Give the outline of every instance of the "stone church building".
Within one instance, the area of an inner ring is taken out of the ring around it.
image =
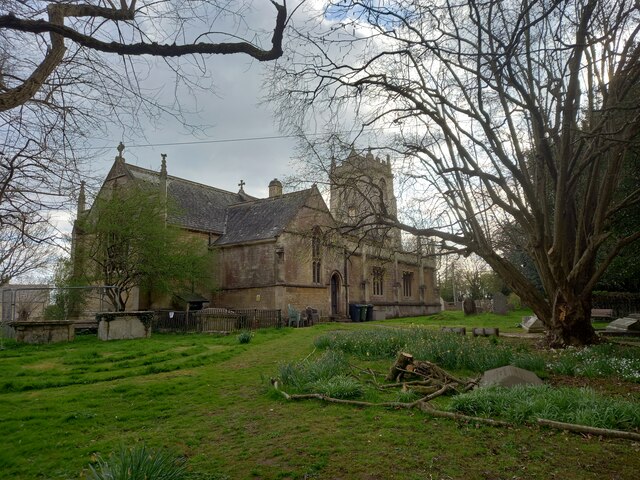
[[[269,198],[256,198],[245,193],[243,181],[238,192],[231,192],[169,175],[165,157],[158,172],[126,163],[122,153],[124,147],[121,143],[118,155],[99,192],[132,182],[142,182],[166,195],[176,207],[174,213],[168,213],[167,221],[214,250],[216,289],[211,292],[196,292],[209,300],[212,307],[278,309],[286,313],[288,304],[300,310],[309,306],[318,310],[322,318],[347,318],[350,303],[373,304],[376,318],[431,314],[441,309],[434,288],[434,262],[426,246],[421,247],[419,240],[410,253],[403,250],[399,230],[384,229],[373,222],[373,215],[379,208],[395,214],[396,206],[390,162],[376,158],[372,154],[358,155],[354,151],[340,163],[332,160],[330,171],[330,209],[317,187],[283,194],[282,184],[276,179],[269,183]],[[127,310],[169,308],[168,299],[133,295]],[[80,194],[78,216],[90,213],[90,208],[85,208],[84,192]]]

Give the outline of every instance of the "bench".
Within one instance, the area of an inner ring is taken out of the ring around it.
[[[592,309],[591,312],[591,320],[598,319],[607,319],[611,320],[613,317],[613,309]]]
[[[320,317],[318,311],[318,310],[308,306],[305,310],[306,319],[307,321],[307,325],[314,325],[318,323],[319,323],[319,319]]]

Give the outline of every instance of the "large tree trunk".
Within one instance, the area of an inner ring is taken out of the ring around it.
[[[556,295],[551,318],[548,327],[549,329],[547,337],[549,345],[553,347],[580,346],[592,344],[598,342],[598,337],[595,332],[591,323],[591,296],[576,296],[558,291]]]

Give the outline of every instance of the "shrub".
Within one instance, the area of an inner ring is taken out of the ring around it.
[[[449,406],[450,410],[476,416],[500,417],[517,424],[535,421],[536,417],[603,428],[618,429],[634,429],[640,427],[640,413],[636,403],[599,396],[593,390],[581,388],[554,388],[547,386],[518,386],[511,388],[483,388],[453,397]]]
[[[253,334],[250,330],[242,330],[237,337],[239,343],[241,344],[245,344],[250,342],[252,338]]]
[[[330,349],[335,351],[339,351],[362,358],[378,359],[383,358],[393,358],[399,350],[403,349],[410,339],[412,335],[420,335],[426,332],[426,329],[379,329],[377,330],[371,330],[347,332],[332,332],[321,336],[316,339],[314,343],[317,348]]]
[[[433,361],[443,368],[456,369],[466,369],[478,372],[510,364],[513,358],[512,350],[497,339],[489,339],[465,337],[450,333],[436,332],[427,329],[414,328],[410,329],[392,329],[345,332],[333,332],[319,337],[315,342],[316,348],[325,348],[346,353],[364,359],[394,358],[400,350],[410,352],[416,359]]]
[[[398,390],[396,397],[396,401],[400,403],[410,403],[416,401],[423,396],[410,389],[407,390]]]
[[[546,367],[546,363],[544,358],[540,356],[534,354],[528,353],[523,353],[516,356],[513,360],[512,364],[517,367],[534,372],[539,376],[545,376]]]
[[[518,295],[512,292],[513,293],[510,293],[507,299],[507,303],[512,306],[514,310],[519,310],[522,308],[522,304],[521,299]]]
[[[307,360],[296,362],[281,364],[279,368],[279,376],[284,385],[303,391],[310,391],[310,387],[317,382],[328,380],[336,376],[344,374],[345,368],[348,363],[345,357],[341,352],[328,351],[314,360]]]
[[[184,478],[186,473],[184,462],[165,452],[152,450],[143,445],[139,445],[131,448],[122,447],[115,453],[105,460],[100,457],[97,458],[96,466],[90,465],[90,480],[179,480]]]
[[[361,397],[364,391],[363,387],[356,379],[343,375],[338,375],[330,378],[317,381],[309,385],[309,389],[315,393],[320,393],[330,397],[347,399]]]

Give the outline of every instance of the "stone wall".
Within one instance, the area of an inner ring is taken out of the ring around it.
[[[220,285],[223,289],[233,290],[233,289],[269,286],[275,284],[275,241],[271,241],[220,248],[215,251],[218,258]]]

